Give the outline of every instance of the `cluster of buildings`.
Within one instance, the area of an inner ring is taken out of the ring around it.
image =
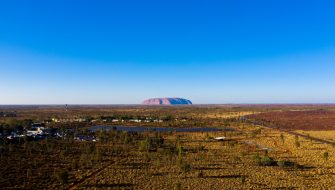
[[[140,123],[145,122],[143,123],[158,122],[163,122],[163,120],[159,119],[155,119],[155,120],[148,118],[144,119],[127,119],[129,120],[125,119],[113,119],[110,121],[114,123],[121,122],[129,122]],[[105,122],[109,121],[106,119],[101,120],[104,122]]]
[[[60,123],[73,122],[87,122],[90,121],[86,118],[60,118],[62,119],[58,118],[52,118],[51,121],[56,123]]]
[[[147,117],[145,118],[122,118],[105,117],[96,119],[83,117],[84,118],[51,118],[53,119],[46,121],[49,122],[61,123],[74,122],[90,122],[94,123],[99,122],[104,122],[121,123],[125,122],[142,123],[160,123],[165,121],[163,119]],[[186,121],[186,119],[182,119],[179,121]],[[179,119],[173,119],[177,121]]]
[[[22,131],[13,131],[8,134],[1,134],[0,132],[0,137],[10,142],[20,142],[21,137],[22,138],[27,138],[31,140],[42,140],[48,138],[74,138],[74,140],[81,141],[90,141],[94,142],[98,140],[97,139],[94,135],[86,135],[76,134],[74,130],[72,129],[67,129],[63,131],[61,129],[51,128],[46,128],[43,124],[39,123],[35,123],[34,125],[33,123],[30,129],[26,129]],[[72,135],[68,134],[73,134],[73,137]]]
[[[10,140],[14,140],[18,138],[27,137],[28,137],[36,139],[43,139],[47,136],[57,136],[61,137],[61,136],[57,129],[49,128],[45,128],[43,124],[39,123],[35,123],[34,125],[33,123],[31,127],[32,128],[21,131],[13,131],[8,135],[7,135],[4,137]]]
[[[10,134],[0,134],[3,139],[7,139],[15,142],[17,140],[24,137],[27,137],[34,140],[39,139],[44,139],[48,137],[52,137],[65,138],[69,134],[73,134],[74,140],[83,141],[97,141],[96,137],[93,136],[81,135],[70,129],[63,131],[58,128],[46,128],[44,124],[53,123],[57,123],[80,122],[93,122],[91,123],[100,122],[104,122],[121,123],[125,122],[140,123],[161,123],[166,121],[175,120],[177,121],[178,119],[169,118],[170,120],[148,117],[137,118],[131,117],[104,117],[96,119],[91,118],[87,117],[75,118],[57,118],[55,117],[48,120],[45,120],[44,123],[35,123],[28,129],[22,129],[10,132]],[[0,112],[0,117],[17,117],[15,112],[8,113]],[[182,119],[178,121],[186,121],[186,119]]]

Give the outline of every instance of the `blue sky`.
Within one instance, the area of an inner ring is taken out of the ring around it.
[[[215,103],[335,103],[335,2],[330,0],[311,1],[307,0],[280,0],[188,1],[139,1],[131,0],[113,1],[101,0],[93,1],[77,0],[37,1],[12,0],[0,2],[0,104],[136,104],[147,98],[156,97],[182,97],[187,98],[198,104]]]

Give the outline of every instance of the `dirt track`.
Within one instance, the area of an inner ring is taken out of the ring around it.
[[[113,163],[109,163],[109,164],[100,168],[93,172],[81,179],[77,181],[76,181],[71,185],[70,185],[68,189],[71,190],[77,189],[80,184],[81,184],[90,178],[95,176],[102,172],[104,170],[112,166],[110,165]]]
[[[284,129],[277,127],[275,127],[271,125],[267,125],[262,122],[252,121],[254,120],[245,119],[245,121],[254,125],[258,125],[269,128],[277,130],[293,135],[301,137],[314,141],[326,144],[334,144],[333,142],[322,139],[317,138],[309,136],[295,132],[294,132],[290,130]]]

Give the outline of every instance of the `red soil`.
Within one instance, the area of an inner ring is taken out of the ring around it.
[[[269,112],[252,115],[248,116],[249,119],[254,119],[258,121],[263,121],[274,127],[279,127],[277,128],[288,130],[312,130],[316,131],[325,130],[335,130],[335,111],[321,110],[314,110],[312,111],[287,111]]]

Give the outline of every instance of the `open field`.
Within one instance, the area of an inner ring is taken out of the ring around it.
[[[312,130],[314,131],[307,130],[309,131],[301,130],[296,130],[298,131],[293,131],[299,134],[306,135],[304,136],[315,138],[322,139],[330,142],[335,143],[335,130],[319,131]]]
[[[286,124],[294,121],[298,124],[308,122],[310,127],[323,121],[326,125],[333,122],[333,107],[327,107],[321,111],[319,106],[301,107],[292,106],[291,112],[288,105],[284,106],[262,107],[210,107],[128,107],[96,109],[97,108],[80,108],[67,111],[66,117],[82,115],[94,117],[99,117],[103,115],[141,115],[148,117],[167,115],[172,115],[174,119],[158,123],[153,123],[156,127],[169,125],[174,126],[195,126],[224,128],[229,127],[235,131],[203,132],[193,133],[189,132],[183,133],[170,132],[166,133],[149,132],[139,133],[120,132],[114,130],[93,134],[100,139],[96,142],[76,141],[72,138],[68,137],[38,141],[30,141],[26,139],[17,143],[4,143],[0,144],[1,187],[5,189],[17,188],[34,189],[207,189],[332,189],[335,185],[335,147],[331,144],[324,144],[309,137],[335,142],[335,131],[330,130],[326,131],[316,130],[318,126],[303,129],[295,128],[291,131],[305,136],[297,136],[285,130],[245,122],[241,117],[249,113],[261,113],[252,117],[260,117],[262,122],[268,113],[273,119],[271,124],[281,120]],[[25,109],[16,111],[19,119],[27,119],[32,116],[46,118],[56,116],[61,117],[62,108],[46,108],[28,111]],[[68,128],[78,126],[85,135],[85,128],[97,123],[85,122],[50,123],[46,125],[60,127],[64,125]],[[213,138],[225,136],[226,140],[218,141]],[[320,122],[311,123],[314,118]],[[181,124],[180,118],[183,118],[185,123]],[[199,121],[202,125],[193,125]],[[123,124],[131,125],[130,121]],[[273,116],[278,112],[280,116]],[[4,122],[9,118],[2,118]],[[216,119],[215,114],[220,115]],[[278,111],[282,107],[283,111]]]
[[[214,116],[226,118],[226,117],[235,116],[248,115],[254,113],[264,113],[278,111],[310,111],[323,109],[330,111],[335,111],[335,105],[331,104],[327,105],[258,105],[233,105],[204,105],[182,106],[143,106],[135,105],[131,106],[113,105],[69,105],[66,110],[65,105],[53,105],[9,106],[0,105],[0,112],[16,112],[18,117],[22,119],[26,118],[33,119],[41,119],[41,120],[53,117],[71,117],[90,116],[92,117],[104,115],[125,115],[129,114],[142,116],[155,115],[161,116],[165,114],[171,114],[175,116],[200,117],[203,118],[207,116],[212,118],[216,118]]]
[[[321,110],[297,111],[285,111],[267,112],[259,114],[250,115],[248,118],[255,119],[259,121],[263,121],[266,122],[273,127],[277,127],[281,129],[290,130],[313,130],[317,131],[324,130],[335,130],[335,110],[325,110],[321,109]]]
[[[150,158],[143,157],[143,153],[139,153],[129,156],[126,160],[122,160],[120,164],[114,164],[104,170],[99,174],[82,183],[78,188],[97,187],[114,187],[118,185],[139,189],[173,189],[180,184],[182,188],[191,189],[268,189],[291,188],[293,189],[330,188],[334,186],[334,169],[333,159],[325,160],[322,156],[323,152],[328,150],[330,154],[334,154],[333,148],[307,142],[302,139],[302,146],[301,150],[294,147],[292,142],[294,137],[287,136],[287,141],[284,145],[278,146],[279,138],[271,137],[261,140],[257,140],[265,135],[278,135],[268,131],[256,138],[244,138],[238,135],[231,138],[236,140],[225,142],[218,142],[211,140],[206,140],[205,134],[188,134],[182,135],[181,139],[184,149],[183,158],[185,162],[190,164],[190,170],[185,173],[178,166],[178,157],[170,160],[165,160],[160,152],[152,152],[147,155]],[[267,153],[257,147],[256,144],[264,146],[273,148],[273,151],[269,151],[268,155],[278,161],[283,160],[290,161],[297,166],[280,167],[276,165],[272,166],[259,166],[256,162],[254,157],[258,155],[263,156]],[[246,144],[246,141],[251,142],[255,142],[255,144]],[[315,156],[309,157],[312,152]],[[212,134],[215,135],[224,135],[222,134]]]

